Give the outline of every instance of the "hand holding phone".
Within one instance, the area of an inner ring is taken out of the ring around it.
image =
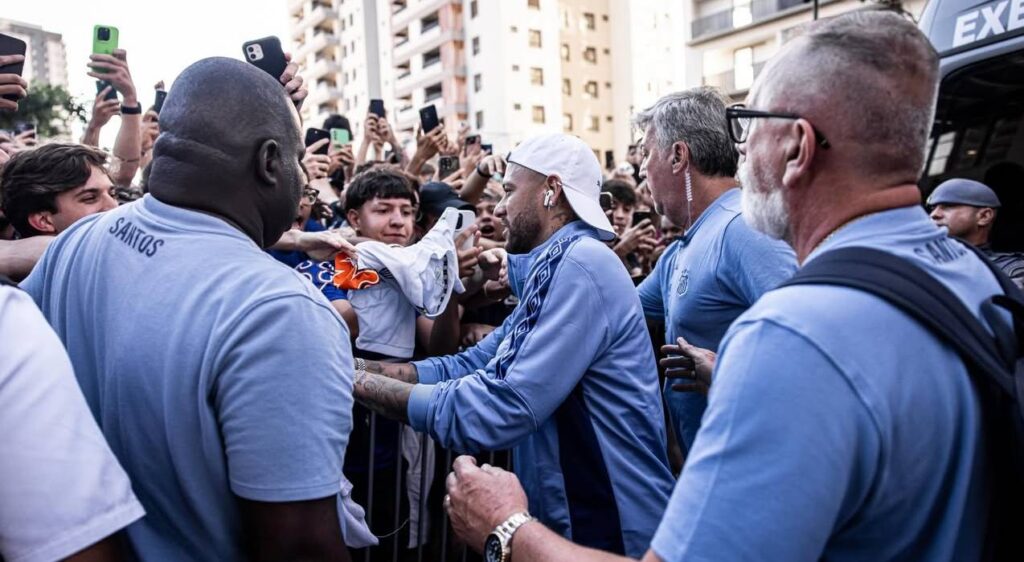
[[[419,111],[421,123],[421,129],[424,134],[428,134],[440,125],[440,122],[435,105],[432,104],[422,108]]]
[[[26,96],[28,84],[22,77],[26,50],[25,41],[9,36],[0,33],[0,92],[4,92],[0,100],[0,109],[16,110],[18,100]]]
[[[167,95],[166,91],[162,89],[157,89],[155,92],[155,99],[153,107],[153,111],[159,115],[161,111]]]
[[[331,139],[331,133],[322,129],[314,128],[309,128],[306,130],[305,141],[305,145],[307,148],[321,140]],[[314,151],[314,154],[327,156],[330,143],[324,142],[319,148]]]
[[[635,211],[633,215],[632,226],[636,227],[644,221],[650,221],[652,216],[651,212],[647,211]]]

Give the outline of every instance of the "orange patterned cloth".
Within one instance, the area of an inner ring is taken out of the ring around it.
[[[381,281],[378,272],[370,269],[358,269],[355,261],[352,258],[340,253],[335,256],[335,274],[332,281],[337,288],[345,290],[356,290],[363,289],[377,284]]]

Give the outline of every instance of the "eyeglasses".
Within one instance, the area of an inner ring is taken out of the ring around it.
[[[319,195],[319,191],[309,186],[303,187],[302,196],[311,204],[315,203]]]
[[[733,142],[739,145],[747,141],[753,118],[772,118],[796,120],[805,118],[799,115],[790,113],[775,113],[749,109],[744,104],[736,104],[726,108],[726,118],[730,135]],[[812,123],[811,125],[817,144],[826,149],[830,147],[830,143]]]

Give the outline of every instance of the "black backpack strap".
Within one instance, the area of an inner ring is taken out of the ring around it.
[[[952,291],[925,271],[905,259],[876,249],[861,247],[850,247],[829,251],[815,258],[779,287],[810,284],[822,284],[848,287],[861,290],[884,299],[923,324],[953,347],[969,365],[971,376],[993,383],[1009,396],[1017,396],[1012,368],[1008,364],[996,343],[996,339]]]

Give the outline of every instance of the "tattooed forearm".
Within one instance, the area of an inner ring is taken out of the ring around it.
[[[413,384],[417,383],[418,379],[416,367],[410,363],[385,363],[374,361],[366,361],[366,370],[371,373],[378,374],[400,381]]]
[[[390,418],[403,422],[408,424],[408,416],[407,411],[409,399],[413,385],[370,372],[362,373],[354,382],[354,396],[356,400],[371,410]],[[367,369],[371,368],[368,362]]]

